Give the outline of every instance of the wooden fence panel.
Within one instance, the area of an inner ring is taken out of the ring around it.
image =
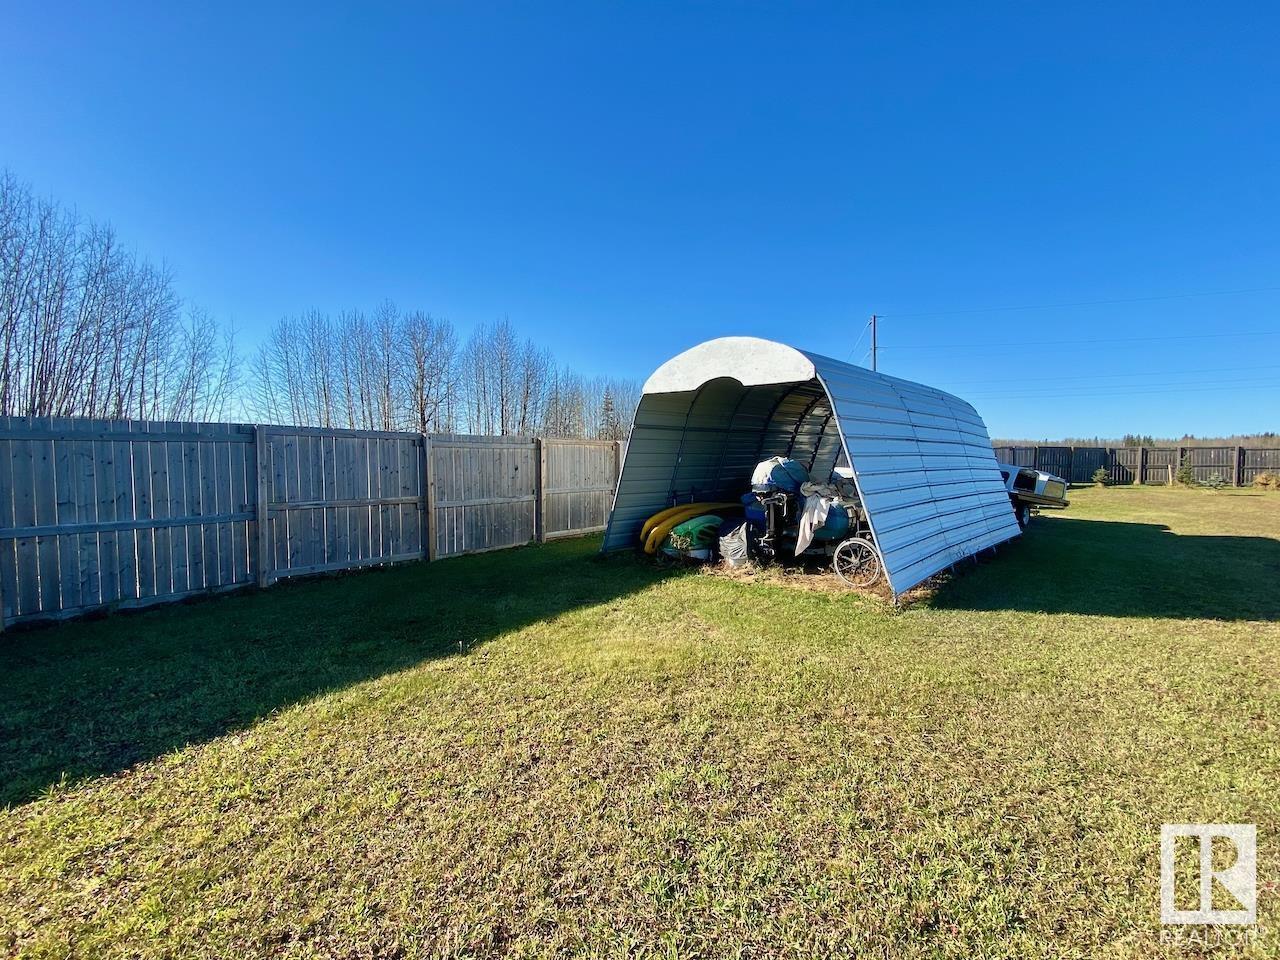
[[[231,463],[243,460],[252,429],[244,425],[152,423],[65,418],[7,418],[0,423],[0,604],[6,622],[73,616],[101,606],[142,606],[204,590],[235,586],[248,581],[247,565],[235,563],[232,546],[236,529],[246,523],[248,504],[232,497]]]
[[[264,426],[270,461],[265,471],[266,511],[271,534],[264,580],[422,558],[419,511],[423,508],[418,452],[424,440],[420,434]]]
[[[432,522],[436,558],[526,544],[537,537],[538,443],[528,438],[433,435],[430,443],[433,511]]]
[[[1111,460],[1107,448],[1095,447],[1073,447],[1070,459],[1071,466],[1069,474],[1063,474],[1070,482],[1084,484],[1092,482],[1094,474],[1100,469],[1107,471],[1109,477],[1111,466]]]
[[[1211,479],[1216,475],[1228,484],[1233,482],[1236,447],[1185,447],[1184,453],[1195,480],[1202,483]]]
[[[1070,447],[1060,446],[1041,446],[1036,448],[1037,452],[1037,459],[1036,468],[1062,477],[1070,482],[1072,471],[1072,451]]]
[[[1136,447],[1122,447],[1108,451],[1109,480],[1111,484],[1126,485],[1137,483],[1143,456],[1143,449]]]
[[[1247,486],[1252,484],[1256,476],[1263,473],[1280,474],[1280,448],[1258,449],[1245,448],[1241,452],[1241,485]]]
[[[607,522],[617,478],[619,460],[619,444],[609,441],[596,441],[543,439],[545,471],[542,488],[543,504],[543,538],[548,539],[603,530]]]
[[[1154,448],[1147,448],[1147,461],[1142,482],[1146,484],[1159,485],[1166,485],[1170,483],[1178,468],[1178,452],[1176,448]]]

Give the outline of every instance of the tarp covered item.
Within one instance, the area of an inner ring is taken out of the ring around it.
[[[893,592],[901,593],[960,560],[1020,534],[983,422],[971,404],[943,391],[759,338],[729,337],[704,342],[665,362],[648,380],[636,412],[604,542],[605,551],[633,546],[644,520],[673,502],[736,500],[749,486],[755,465],[774,455],[797,460],[821,483],[839,466],[849,467]]]
[[[802,485],[810,480],[807,467],[794,459],[780,457],[773,457],[759,463],[753,472],[751,484],[753,489],[770,488],[793,494],[798,493]]]

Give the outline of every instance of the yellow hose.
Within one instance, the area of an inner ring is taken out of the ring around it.
[[[671,514],[651,529],[646,539],[644,550],[646,554],[655,554],[659,546],[675,527],[685,521],[701,515],[725,511],[734,508],[741,509],[741,503],[726,502],[689,505],[685,510]]]
[[[644,542],[655,525],[675,514],[691,508],[708,508],[715,505],[710,502],[691,504],[682,504],[665,509],[647,519],[643,525],[639,540]]]

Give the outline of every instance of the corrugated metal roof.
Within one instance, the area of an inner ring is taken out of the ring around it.
[[[959,560],[1020,534],[982,419],[969,403],[942,391],[763,339],[735,337],[704,342],[665,363],[646,383],[633,425],[603,549],[633,546],[645,518],[675,502],[734,500],[748,488],[751,470],[759,460],[775,455],[795,457],[808,465],[813,476],[824,479],[840,461],[850,464],[894,593],[901,593]]]

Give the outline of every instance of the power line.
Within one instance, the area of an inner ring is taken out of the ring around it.
[[[860,343],[866,335],[870,328],[870,323],[864,326],[862,331],[847,355],[846,359],[850,359]]]
[[[1205,379],[1195,379],[1178,381],[1183,386],[1221,385],[1225,386],[1261,382],[1270,382],[1279,378],[1279,373],[1267,373],[1255,377],[1237,378],[1212,377]],[[1049,385],[1045,389],[1052,391],[1080,391],[1080,395],[1085,396],[1098,392],[1123,394],[1132,388],[1122,383],[1101,384],[1096,390],[1083,384]],[[1036,392],[1034,382],[1022,382],[1011,388],[1018,393]],[[1137,384],[1137,389],[1144,389],[1155,386],[1163,387],[1167,384]],[[1007,395],[992,388],[989,392],[993,395]],[[986,389],[979,393],[989,393]]]
[[[1048,377],[1036,375],[1033,379],[1037,383],[1047,381],[1090,381],[1100,379],[1156,377],[1165,378],[1186,374],[1190,375],[1227,372],[1241,372],[1280,369],[1280,363],[1257,366],[1202,368],[1170,371],[1156,370],[1145,372],[1130,371],[1114,373],[1102,373],[1068,376]],[[989,384],[997,378],[992,375],[980,378],[975,378],[946,381],[952,384]]]
[[[1125,393],[1152,388],[1169,389],[1180,389],[1186,387],[1233,387],[1240,384],[1269,383],[1280,378],[1280,374],[1265,374],[1246,378],[1223,378],[1216,376],[1203,380],[1180,380],[1178,385],[1154,383],[1138,384],[1132,387],[1117,383],[1102,384],[1095,390],[1083,384],[1052,385],[1043,389],[1056,393],[1070,392],[1079,397],[1089,397],[1104,393],[1122,397]],[[1035,383],[1020,383],[1008,390],[978,388],[975,396],[1007,397],[1011,393],[1025,394],[1038,397],[1045,390],[1037,390]]]
[[[981,349],[1013,347],[1017,348],[1024,347],[1057,346],[1085,344],[1123,343],[1195,340],[1246,337],[1261,337],[1280,336],[1280,331],[1250,331],[1244,332],[1155,336],[1137,337],[1114,337],[1032,341],[1030,340],[978,343],[918,344],[884,347],[879,348],[892,350]]]
[[[1256,390],[1262,387],[1280,386],[1280,379],[1261,379],[1254,381],[1242,381],[1227,385],[1174,387],[1117,391],[1113,392],[1085,392],[1050,394],[1038,393],[1019,394],[1015,393],[995,393],[984,395],[971,395],[964,399],[991,401],[1002,399],[1017,400],[1084,399],[1091,397],[1123,398],[1131,396],[1175,393],[1179,394],[1218,391]]]
[[[1125,298],[1089,300],[1051,304],[1043,304],[973,308],[945,311],[881,315],[896,319],[937,317],[1000,312],[1074,308],[1078,307],[1162,301],[1280,291],[1280,285],[1229,290],[1207,291]]]

